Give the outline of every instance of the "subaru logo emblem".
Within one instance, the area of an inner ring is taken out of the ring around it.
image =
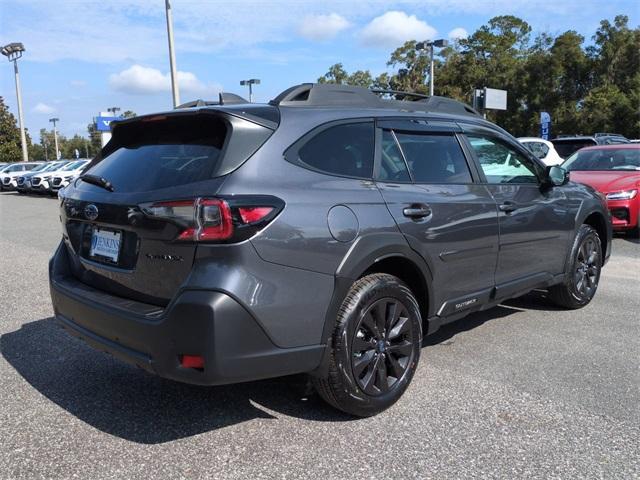
[[[91,221],[95,220],[98,216],[99,211],[97,207],[93,204],[90,204],[85,207],[84,211],[84,215],[87,219]]]

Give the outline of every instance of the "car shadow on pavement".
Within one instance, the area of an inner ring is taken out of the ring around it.
[[[350,421],[356,418],[333,409],[311,392],[305,375],[299,375],[232,385],[209,387],[189,385],[159,378],[95,350],[65,332],[52,317],[22,324],[19,330],[0,336],[0,352],[19,374],[41,394],[84,422],[106,433],[131,441],[147,444],[163,443],[211,431],[255,419],[276,420],[279,414],[313,421]],[[473,329],[488,321],[510,315],[529,308],[554,309],[550,303],[537,304],[541,299],[531,298],[534,293],[488,310],[472,314],[465,318],[442,327],[423,342],[423,347],[445,344],[458,333]]]
[[[278,414],[319,421],[348,421],[354,418],[328,407],[315,395],[308,395],[305,375],[300,375],[219,387],[206,387],[184,384],[159,378],[90,348],[81,341],[68,335],[52,317],[24,324],[19,330],[0,336],[0,350],[3,356],[25,380],[44,396],[83,421],[102,431],[127,440],[148,444],[162,443],[203,433],[254,419],[276,419]]]
[[[548,293],[543,290],[536,290],[517,298],[509,300],[504,303],[484,311],[475,312],[464,318],[442,326],[434,333],[423,340],[422,347],[434,346],[439,344],[443,345],[447,345],[454,336],[460,333],[471,330],[480,326],[488,321],[509,316],[513,314],[527,310],[556,311],[563,309],[554,304],[548,297]]]

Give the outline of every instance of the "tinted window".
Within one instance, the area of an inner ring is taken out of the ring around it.
[[[378,175],[379,180],[389,181],[408,182],[411,180],[407,169],[407,166],[392,132],[384,129],[382,136],[381,153],[380,171]]]
[[[606,149],[582,150],[575,153],[561,166],[569,171],[584,171],[625,170],[636,171],[640,170],[640,149],[624,148],[608,148]]]
[[[452,183],[472,183],[472,178],[460,145],[454,135],[402,133],[396,132],[396,136],[406,159],[414,182],[421,183],[447,184]]]
[[[307,166],[331,174],[361,178],[371,178],[373,167],[374,133],[373,123],[346,124],[338,125],[325,129],[306,142],[298,151],[298,161]]]
[[[221,119],[213,117],[177,117],[155,122],[136,122],[116,129],[113,140],[112,152],[90,169],[87,173],[100,176],[110,181],[117,192],[148,191],[176,186],[205,180],[216,176],[221,159],[221,153],[227,133],[227,126]]]
[[[479,136],[470,136],[468,138],[472,147],[475,151],[482,169],[489,183],[539,183],[534,168],[526,158],[509,145],[491,137]]]
[[[563,158],[567,158],[576,151],[582,148],[596,145],[596,142],[591,139],[588,138],[584,139],[575,139],[569,140],[557,139],[551,140],[559,156]]]

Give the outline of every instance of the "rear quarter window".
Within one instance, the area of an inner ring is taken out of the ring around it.
[[[374,122],[357,122],[355,123],[346,123],[327,127],[297,142],[286,152],[285,158],[290,162],[309,169],[332,175],[357,178],[371,178],[373,171],[374,147]]]

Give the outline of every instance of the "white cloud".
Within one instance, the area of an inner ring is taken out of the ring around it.
[[[406,40],[427,40],[432,39],[436,36],[437,31],[425,22],[419,19],[414,15],[409,15],[401,11],[389,11],[375,18],[368,24],[364,28],[360,34],[360,40],[364,45],[387,47],[391,48],[400,47]]]
[[[141,66],[136,64],[118,73],[109,75],[109,84],[112,89],[125,93],[139,95],[144,95],[161,93],[170,91],[171,87],[170,73],[163,74],[160,70],[153,68]],[[216,84],[206,84],[199,80],[194,73],[178,71],[177,76],[178,84],[180,92],[188,93],[198,95],[211,95],[220,91],[221,87]]]
[[[86,86],[86,82],[83,80],[71,80],[70,83],[71,86],[77,88],[81,88]]]
[[[458,28],[455,28],[449,32],[448,37],[453,40],[462,39],[467,38],[469,35],[466,29],[465,29],[461,27],[456,27]]]
[[[342,16],[335,13],[325,15],[307,15],[302,21],[298,29],[298,34],[310,40],[323,41],[328,40],[334,37],[339,33],[349,27],[350,23]]]
[[[581,0],[564,0],[560,2],[533,2],[529,0],[446,0],[321,0],[283,0],[236,2],[220,2],[197,0],[177,0],[172,4],[179,66],[183,53],[231,53],[236,57],[256,48],[279,54],[285,49],[271,49],[274,43],[293,42],[296,31],[300,31],[302,21],[307,15],[313,18],[327,17],[329,26],[339,25],[332,16],[348,19],[352,24],[361,25],[373,17],[390,15],[389,11],[402,10],[430,19],[442,15],[472,16],[478,24],[494,15],[510,12],[528,20],[534,27],[546,31],[565,29],[567,15],[572,17],[572,27],[591,36],[593,19],[600,19],[601,3]],[[164,2],[157,0],[86,0],[82,1],[20,0],[0,0],[0,12],[12,11],[11,22],[1,22],[0,35],[5,43],[19,37],[27,49],[25,56],[29,61],[48,62],[71,59],[92,63],[113,64],[159,64],[167,58],[167,47]],[[398,46],[396,37],[425,37],[425,23],[417,19],[412,22],[399,22],[400,27],[392,25],[393,35],[384,35],[384,29],[375,37],[393,37],[392,48]],[[403,35],[397,33],[406,25],[419,26],[417,35],[409,30]],[[311,29],[311,35],[322,36],[324,32]],[[586,21],[590,27],[586,33],[580,28]],[[411,17],[404,13],[404,20]]]
[[[40,102],[31,110],[35,113],[42,114],[50,114],[55,112],[56,110],[55,108],[51,106],[41,102]]]

